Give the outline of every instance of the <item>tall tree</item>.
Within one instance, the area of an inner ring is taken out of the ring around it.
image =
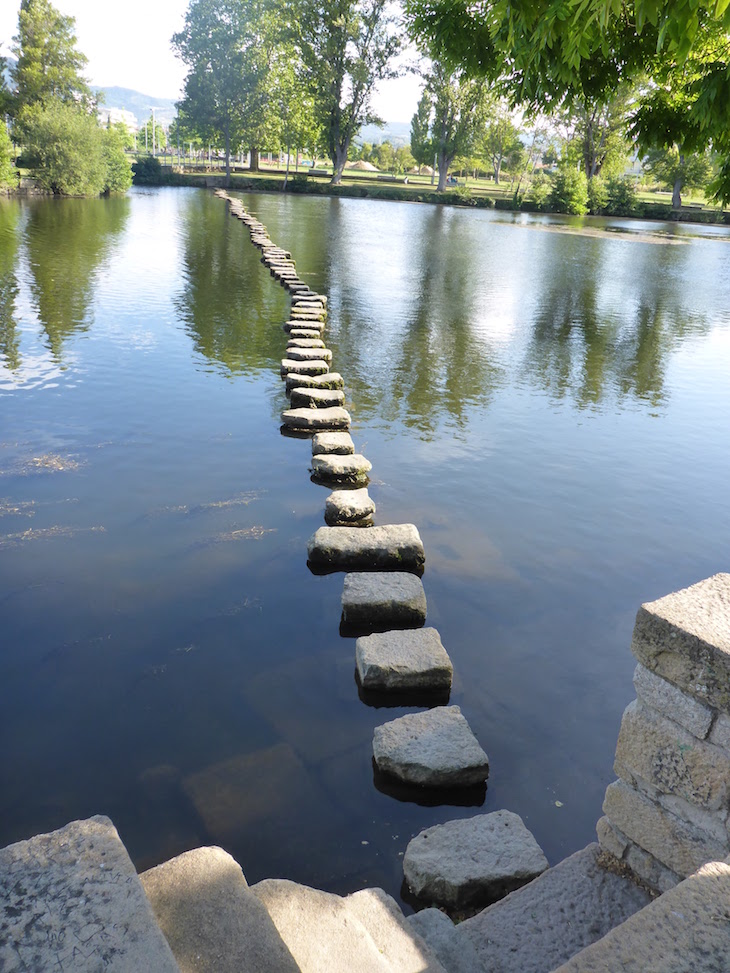
[[[659,183],[664,185],[672,191],[672,208],[679,210],[682,204],[681,193],[684,188],[704,189],[712,178],[712,164],[708,153],[695,153],[687,152],[682,148],[673,146],[667,149],[652,149],[643,160],[643,166]]]
[[[488,123],[485,133],[479,141],[479,147],[484,157],[491,163],[493,171],[495,184],[499,184],[501,171],[504,162],[520,148],[522,148],[518,130],[506,108],[500,107]]]
[[[371,102],[375,87],[379,81],[395,76],[394,59],[403,44],[388,0],[326,0],[322,3],[315,0],[287,0],[288,20],[301,61],[302,77],[313,97],[316,112],[333,166],[332,184],[340,183],[351,142],[362,126],[378,120],[372,109]]]
[[[203,139],[221,138],[224,142],[226,161],[226,179],[230,180],[230,161],[231,145],[240,143],[244,135],[244,119],[248,119],[249,131],[256,128],[264,99],[263,84],[268,69],[266,48],[261,44],[261,27],[265,22],[263,0],[190,0],[183,29],[172,37],[173,48],[189,69],[185,82],[184,96],[179,106],[189,125],[193,124]]]
[[[445,191],[448,169],[457,155],[467,156],[471,153],[477,133],[483,127],[489,97],[485,84],[479,79],[471,79],[463,72],[458,70],[452,71],[443,62],[433,61],[428,78],[427,85],[433,108],[431,136],[438,167],[438,191]]]
[[[419,166],[430,164],[433,158],[433,146],[430,134],[431,117],[433,108],[431,92],[425,87],[411,121],[410,140],[410,147],[412,155]]]
[[[88,59],[76,48],[75,19],[62,14],[47,0],[22,0],[18,22],[18,33],[13,39],[12,51],[18,59],[11,72],[16,89],[14,110],[17,115],[27,106],[37,103],[45,104],[52,100],[68,103],[91,103],[92,97],[88,84],[82,74]]]

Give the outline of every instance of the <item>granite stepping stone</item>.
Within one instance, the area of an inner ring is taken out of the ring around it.
[[[372,468],[372,464],[361,454],[353,454],[347,455],[330,453],[313,455],[312,460],[312,470],[315,478],[324,482],[351,483],[360,483],[367,482],[368,474]]]
[[[300,319],[295,320],[288,320],[283,326],[283,331],[290,333],[292,330],[305,328],[308,330],[316,332],[317,335],[321,335],[324,331],[326,326],[324,322],[311,321],[307,321]]]
[[[296,340],[308,339],[321,340],[321,336],[324,332],[318,328],[304,328],[292,327],[288,329],[289,340]],[[321,343],[324,347],[324,342]],[[286,325],[284,329],[286,331]]]
[[[320,302],[326,306],[328,302],[327,296],[318,293],[308,288],[306,293],[303,293],[292,299],[292,304],[310,301]]]
[[[348,429],[350,424],[350,416],[346,409],[337,407],[332,408],[319,408],[315,409],[303,408],[287,410],[282,413],[282,422],[289,428],[306,430],[317,429]]]
[[[289,375],[294,373],[298,374],[309,375],[326,374],[329,370],[329,363],[321,359],[306,361],[296,361],[288,358],[281,361],[281,375],[286,378]]]
[[[328,496],[325,502],[325,521],[330,526],[370,527],[373,523],[373,518],[376,508],[366,488],[349,490],[336,490]]]
[[[335,372],[327,372],[315,375],[305,374],[300,371],[286,375],[286,392],[289,393],[295,388],[307,388],[340,389],[344,388],[344,382],[341,375]]]
[[[451,690],[453,667],[436,628],[429,627],[415,630],[391,631],[358,638],[355,646],[357,672],[362,688],[367,690],[407,692],[436,691]]]
[[[466,787],[485,783],[489,772],[489,761],[457,705],[434,708],[420,713],[406,715],[376,728],[374,732],[373,749],[374,759],[379,770],[410,784],[436,788]]]
[[[361,634],[398,628],[415,628],[423,625],[426,617],[426,597],[421,580],[414,574],[403,572],[353,572],[345,576],[343,588],[341,626],[344,633],[352,631]]]
[[[296,348],[324,348],[325,346],[322,339],[314,337],[295,337],[289,339],[287,343],[287,349]]]
[[[308,564],[320,571],[358,570],[377,571],[395,570],[422,573],[425,561],[424,547],[417,529],[413,524],[376,526],[364,531],[356,527],[320,527],[308,541]]]
[[[294,361],[307,361],[322,360],[331,363],[332,359],[332,350],[325,348],[289,348],[287,351],[287,358]]]
[[[354,454],[355,450],[354,443],[350,434],[342,432],[333,432],[329,433],[319,433],[314,436],[312,440],[312,451],[313,455],[320,454]]]
[[[344,392],[340,390],[297,388],[291,390],[291,404],[292,408],[324,408],[335,407],[344,405],[345,397]]]
[[[494,902],[536,878],[548,868],[548,862],[541,848],[519,815],[505,809],[463,820],[455,820],[426,829],[413,838],[407,846],[403,862],[405,879],[412,892],[421,899],[452,909],[462,909],[469,906]]]

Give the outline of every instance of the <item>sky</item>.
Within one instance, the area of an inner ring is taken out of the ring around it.
[[[133,89],[151,96],[176,99],[180,94],[185,74],[184,65],[171,53],[170,42],[171,35],[182,28],[188,0],[127,0],[121,5],[113,5],[106,0],[54,0],[54,6],[60,11],[75,18],[78,49],[88,57],[87,78],[94,87],[119,86]],[[373,108],[386,121],[409,122],[416,109],[420,88],[419,78],[411,75],[383,83],[374,99]],[[20,1],[4,0],[0,5],[0,39],[2,53],[7,53],[12,38],[17,32],[17,17]]]

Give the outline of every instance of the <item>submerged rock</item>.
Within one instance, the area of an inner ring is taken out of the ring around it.
[[[526,827],[520,816],[506,809],[463,820],[456,820],[424,830],[408,843],[403,863],[406,882],[415,895],[430,902],[456,909],[479,903],[493,902],[534,879],[548,868],[548,861],[531,832]]]

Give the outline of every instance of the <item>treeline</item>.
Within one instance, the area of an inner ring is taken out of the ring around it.
[[[4,71],[0,71],[0,113],[9,121],[13,140],[23,147],[17,164],[28,169],[39,186],[53,194],[78,196],[123,193],[131,186],[131,168],[124,153],[130,136],[124,126],[100,127],[97,114],[97,103],[83,74],[87,59],[76,47],[73,18],[61,14],[46,0],[22,0],[12,49],[17,59],[11,71],[11,86],[5,84]],[[7,125],[0,123],[0,185],[10,187],[19,184],[19,174],[14,164],[14,152]]]

